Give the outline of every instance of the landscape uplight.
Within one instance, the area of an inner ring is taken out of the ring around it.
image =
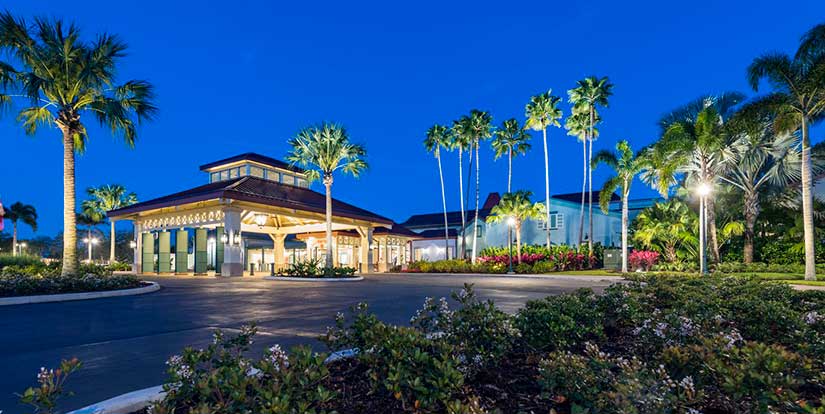
[[[130,248],[135,249],[137,246],[137,242],[133,240],[129,243]]]

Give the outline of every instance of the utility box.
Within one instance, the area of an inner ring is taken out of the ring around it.
[[[613,270],[620,271],[622,266],[622,249],[605,249],[603,253],[603,268],[607,270]]]

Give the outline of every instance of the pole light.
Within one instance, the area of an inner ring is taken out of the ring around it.
[[[707,197],[713,192],[710,183],[702,182],[697,186],[696,191],[700,198],[699,221],[699,254],[700,274],[707,274],[706,244],[707,222]]]
[[[512,232],[513,226],[517,223],[514,217],[511,216],[507,218],[508,232],[508,239],[509,261],[508,259],[509,265],[509,269],[508,274],[514,274],[513,267],[513,263],[512,240]]]

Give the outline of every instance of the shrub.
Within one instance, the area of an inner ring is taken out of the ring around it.
[[[31,387],[25,390],[20,396],[20,403],[32,406],[37,413],[49,414],[56,413],[57,403],[60,398],[66,395],[72,395],[64,389],[67,379],[77,370],[82,366],[78,359],[74,358],[69,360],[62,360],[59,369],[49,369],[41,368],[37,376],[38,387]]]
[[[631,269],[636,270],[640,269],[644,271],[648,271],[655,265],[656,265],[659,259],[659,253],[654,251],[634,250],[628,257],[628,263]]]
[[[309,259],[297,261],[291,264],[284,269],[281,276],[304,278],[338,278],[353,277],[357,269],[350,267],[332,267],[330,268],[321,266],[321,259],[315,258],[309,258]]]
[[[8,266],[13,266],[24,267],[31,266],[40,265],[44,264],[40,258],[36,256],[24,255],[20,255],[16,256],[8,254],[0,254],[0,270]]]
[[[132,269],[132,265],[131,263],[121,262],[113,262],[108,265],[107,268],[110,271],[131,271]]]
[[[25,274],[9,273],[10,267],[0,273],[0,297],[36,295],[70,293],[115,290],[141,287],[141,281],[133,275],[98,275],[89,273],[84,276],[63,276],[58,273],[39,276],[32,276]]]
[[[598,305],[598,296],[590,289],[581,289],[573,293],[549,297],[539,300],[528,301],[523,309],[519,310],[515,317],[515,324],[522,336],[524,343],[533,349],[541,351],[554,350],[563,350],[583,346],[585,341],[600,340],[604,337],[602,322],[603,315]]]

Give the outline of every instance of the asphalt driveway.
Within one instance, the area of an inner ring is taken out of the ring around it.
[[[365,300],[384,321],[405,324],[427,296],[439,297],[461,288],[464,282],[474,283],[479,297],[492,299],[505,311],[513,312],[526,301],[583,287],[602,289],[616,280],[605,277],[563,276],[540,279],[480,276],[406,275],[371,275],[361,282],[334,283],[265,281],[259,278],[220,279],[185,277],[166,277],[150,278],[163,286],[159,292],[143,295],[60,303],[0,306],[0,410],[5,414],[30,412],[18,403],[15,393],[35,384],[37,372],[41,366],[55,367],[62,358],[79,357],[84,367],[69,381],[68,388],[77,394],[62,403],[63,409],[73,409],[123,393],[162,383],[165,377],[165,360],[186,346],[201,347],[210,342],[212,331],[217,328],[232,331],[249,322],[256,322],[260,330],[253,352],[259,353],[264,347],[277,343],[287,347],[298,344],[311,344],[324,350],[314,339],[333,323],[335,312],[345,311],[352,305]]]

